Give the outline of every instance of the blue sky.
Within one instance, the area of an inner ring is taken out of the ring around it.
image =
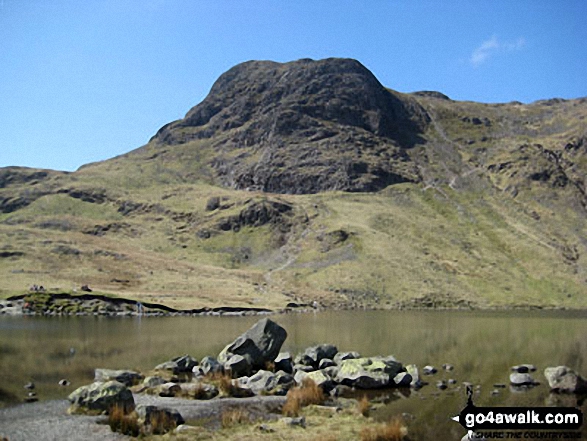
[[[479,0],[441,1],[431,0],[373,1],[345,0],[136,0],[0,0],[0,167],[14,165],[65,170],[74,170],[85,163],[107,159],[144,145],[160,126],[179,118],[206,96],[216,77],[237,63],[254,59],[266,59],[284,62],[301,58],[351,57],[360,60],[386,86],[399,91],[438,90],[455,99],[487,102],[530,101],[551,97],[573,98],[587,96],[587,25],[587,0]]]

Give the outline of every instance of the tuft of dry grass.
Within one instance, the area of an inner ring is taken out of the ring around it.
[[[365,416],[363,417],[368,417],[371,409],[370,401],[368,399],[366,395],[362,395],[364,396],[357,402],[357,409],[361,415]]]
[[[249,413],[242,409],[238,408],[231,408],[233,409],[228,409],[223,412],[221,418],[221,423],[223,428],[228,428],[232,427],[236,425],[245,424],[251,423],[251,417]]]
[[[117,432],[131,436],[138,436],[140,432],[140,426],[136,412],[130,412],[129,414],[123,406],[115,405],[110,410],[108,416],[108,424],[113,432]]]
[[[304,378],[304,379],[299,387],[295,387],[289,390],[286,397],[287,399],[282,409],[282,413],[287,416],[298,416],[301,408],[312,404],[316,404],[318,405],[323,404],[326,398],[323,390],[310,378]]]
[[[150,418],[150,429],[151,433],[156,434],[164,434],[170,431],[176,429],[177,425],[175,420],[165,412],[157,412]]]
[[[389,422],[375,425],[371,427],[364,427],[360,434],[361,441],[403,441],[407,435],[407,429],[400,418],[394,418]]]
[[[231,371],[225,371],[224,373],[218,372],[206,374],[205,381],[216,385],[222,395],[227,396],[234,396],[238,395],[239,387],[233,382]]]

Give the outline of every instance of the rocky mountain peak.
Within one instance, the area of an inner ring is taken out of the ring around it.
[[[417,180],[415,168],[405,165],[410,161],[404,151],[416,144],[429,119],[424,109],[409,97],[391,92],[383,87],[371,72],[356,60],[331,58],[317,61],[304,59],[288,63],[253,61],[239,64],[220,76],[205,99],[189,111],[184,119],[169,124],[160,129],[152,141],[167,145],[185,144],[195,140],[212,139],[219,154],[210,162],[223,184],[238,188],[251,188],[280,193],[311,193],[327,190],[373,191],[393,183]],[[240,153],[237,160],[228,153],[238,149]],[[392,158],[401,159],[394,165]]]

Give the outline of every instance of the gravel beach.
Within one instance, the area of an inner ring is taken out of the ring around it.
[[[11,441],[64,441],[108,441],[127,440],[131,438],[111,432],[108,425],[98,423],[105,420],[105,416],[92,416],[70,415],[66,413],[69,403],[65,400],[54,400],[21,405],[0,410],[0,438],[4,437]],[[151,404],[164,407],[172,407],[179,411],[186,421],[201,419],[206,419],[213,426],[218,423],[223,410],[228,408],[244,406],[254,416],[266,416],[268,412],[277,411],[284,402],[286,397],[274,396],[259,396],[248,398],[226,398],[201,401],[173,398],[165,398],[138,394],[134,396],[136,404]]]

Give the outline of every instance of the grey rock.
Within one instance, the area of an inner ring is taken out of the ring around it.
[[[167,383],[162,384],[157,387],[157,392],[159,396],[164,397],[174,397],[179,394],[181,393],[181,387],[179,384],[171,382],[167,382]]]
[[[530,364],[520,364],[522,365],[518,365],[511,367],[511,371],[517,373],[525,373],[534,372],[536,371],[536,367],[534,365]]]
[[[425,375],[433,375],[437,373],[437,369],[433,366],[429,365],[422,367],[422,373]]]
[[[313,368],[315,367],[299,364],[295,364],[294,367],[294,372],[302,371],[305,372],[311,372],[317,369]]]
[[[258,430],[259,430],[264,433],[273,433],[275,432],[274,429],[273,429],[266,424],[262,424],[258,426]]]
[[[194,367],[198,365],[198,361],[194,358],[186,354],[175,358],[171,360],[171,361],[176,363],[177,367],[177,372],[173,373],[187,373],[192,372]]]
[[[294,366],[293,359],[292,355],[288,352],[283,352],[278,354],[274,361],[275,370],[279,371],[280,370],[290,374],[294,374]]]
[[[395,386],[400,387],[410,387],[412,382],[412,377],[409,373],[405,372],[400,372],[400,373],[396,375],[393,379]]]
[[[144,379],[142,384],[146,387],[149,388],[154,388],[161,385],[166,383],[166,380],[159,376],[149,376]]]
[[[349,359],[354,359],[361,358],[360,354],[358,352],[352,351],[354,352],[338,352],[334,357],[333,361],[338,365],[340,365],[342,361]]]
[[[225,371],[231,372],[232,377],[235,378],[243,376],[249,376],[252,372],[253,369],[249,358],[241,355],[235,354],[230,357],[224,364]]]
[[[167,361],[160,364],[155,367],[155,370],[162,371],[169,371],[175,374],[179,373],[180,368],[179,367],[178,363],[174,361]]]
[[[321,369],[321,370],[326,368],[336,366],[336,365],[333,360],[327,358],[323,358],[325,359],[320,360],[319,365],[319,369]]]
[[[209,356],[205,356],[201,361],[199,365],[192,368],[192,372],[204,376],[209,374],[222,373],[224,372],[224,367],[216,358]]]
[[[447,382],[450,385],[454,385],[458,382],[456,380],[451,378],[452,379],[448,379]]]
[[[302,371],[296,372],[294,379],[296,384],[301,385],[306,378],[311,379],[316,385],[320,387],[327,392],[331,390],[334,386],[332,378],[326,373],[322,370],[318,370],[307,373]]]
[[[573,370],[566,366],[559,366],[557,367],[549,367],[544,370],[544,375],[548,382],[551,391],[566,393],[576,393],[578,394],[587,393],[587,381]]]
[[[337,347],[331,344],[322,344],[320,345],[312,346],[305,349],[303,353],[298,355],[295,359],[295,363],[313,367],[318,370],[320,361],[324,359],[328,359],[332,360],[336,355],[338,351]]]
[[[134,399],[130,390],[122,383],[115,381],[109,381],[107,382],[95,382],[89,385],[78,388],[68,396],[68,400],[72,403],[70,410],[71,413],[78,413],[81,411],[87,410],[99,413],[105,413],[109,411],[112,406],[119,406],[130,412],[134,407]]]
[[[25,389],[31,390],[35,389],[35,384],[32,382],[28,382],[30,383],[26,383],[24,386]]]
[[[445,371],[450,371],[454,370],[454,366],[450,364],[443,364],[442,367]]]
[[[218,361],[226,365],[230,358],[235,355],[239,355],[245,358],[250,366],[253,370],[264,369],[268,362],[273,362],[279,353],[281,347],[287,336],[286,330],[282,327],[268,318],[265,318],[260,320],[248,330],[227,346],[222,350],[218,357]]]
[[[306,424],[305,417],[301,417],[292,418],[290,417],[281,418],[280,421],[286,425],[291,426],[295,426],[305,428]]]
[[[536,384],[535,380],[533,378],[530,374],[526,373],[519,373],[515,372],[511,374],[510,375],[510,384],[514,386],[531,386]]]
[[[275,374],[271,372],[264,370],[260,370],[250,377],[247,382],[247,386],[257,395],[268,392],[271,390],[274,384]]]
[[[72,383],[66,379],[62,379],[57,383],[61,386],[65,387],[70,385]]]
[[[320,370],[324,371],[323,372],[332,378],[336,377],[339,371],[339,367],[337,366],[332,366]]]
[[[186,395],[192,398],[202,400],[208,400],[213,398],[219,395],[219,391],[217,387],[211,384],[205,383],[197,382],[195,383],[180,383],[179,386],[181,387],[182,395]]]
[[[447,389],[448,386],[446,382],[447,381],[441,380],[436,383],[436,387],[441,390],[443,390]]]
[[[143,380],[144,376],[138,372],[126,370],[99,369],[95,369],[94,381],[98,382],[117,381],[129,387],[135,385],[139,383]]]

